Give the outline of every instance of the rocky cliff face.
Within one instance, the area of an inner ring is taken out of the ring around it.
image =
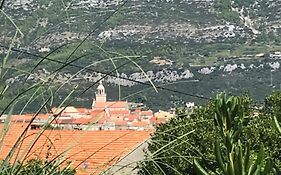
[[[227,90],[234,93],[253,90],[255,98],[262,99],[264,95],[273,89],[277,89],[281,83],[278,79],[281,54],[281,48],[278,44],[281,40],[279,36],[281,29],[280,14],[281,0],[251,0],[135,0],[129,1],[115,13],[113,12],[125,1],[119,0],[14,0],[7,1],[0,17],[0,42],[7,46],[12,43],[14,47],[27,50],[36,54],[45,55],[59,46],[68,44],[49,56],[50,60],[46,60],[26,79],[30,82],[44,81],[54,87],[64,83],[68,84],[67,91],[79,84],[85,86],[96,81],[100,76],[99,72],[107,72],[135,56],[141,58],[110,76],[106,80],[111,86],[119,85],[129,89],[140,89],[139,84],[128,80],[129,79],[147,83],[151,80],[159,85],[168,84],[181,91],[188,91],[194,94],[211,96],[220,91]],[[36,64],[39,58],[21,53],[12,52],[8,61],[8,65],[22,69],[29,69]],[[22,84],[27,76],[23,72],[12,71],[5,76],[7,84]],[[70,66],[60,70],[56,61],[65,62],[76,58],[82,55],[87,55],[73,63],[82,67],[90,67],[93,71],[82,71],[78,73],[79,69]],[[170,101],[188,101],[189,98],[166,92],[162,94]],[[86,42],[80,46],[71,59],[66,59],[81,41],[87,37]],[[161,102],[151,96],[151,103],[158,103],[168,107],[171,103]],[[0,53],[1,57],[7,56],[8,50],[1,48]],[[124,91],[124,95],[131,94],[132,90]],[[192,83],[183,85],[179,82],[186,82]],[[60,72],[52,74],[58,68]],[[149,96],[150,92],[144,95]],[[86,99],[89,97],[80,97]],[[104,22],[110,16],[110,18]]]
[[[202,42],[210,42],[218,39],[235,37],[243,35],[244,29],[236,25],[218,24],[216,17],[216,13],[213,5],[215,1],[187,1],[189,0],[173,1],[166,0],[150,1],[137,0],[130,1],[106,23],[96,32],[91,36],[91,40],[100,40],[104,41],[113,40],[119,41],[128,40],[142,44],[149,42],[156,43],[160,41],[180,41],[184,43],[189,41]],[[106,17],[110,15],[123,1],[119,0],[109,1],[104,0],[66,1],[49,1],[27,0],[14,0],[6,3],[4,11],[11,17],[23,32],[24,36],[20,41],[23,46],[36,47],[51,47],[56,44],[81,39],[96,26]],[[8,30],[3,30],[0,35],[6,36],[6,40],[10,39],[12,32]],[[1,17],[7,21],[1,24],[1,28],[7,28],[9,21],[3,16]],[[3,36],[0,41],[3,41]]]
[[[262,34],[271,32],[277,34],[280,30],[279,11],[280,1],[250,0],[242,2],[238,0],[232,1],[225,5],[228,0],[224,1],[218,0],[157,0],[153,1],[147,0],[136,0],[129,1],[103,25],[95,32],[91,35],[90,40],[98,40],[103,42],[110,41],[117,41],[121,42],[128,41],[134,42],[140,44],[144,44],[148,43],[159,44],[161,41],[186,44],[187,43],[199,42],[204,43],[242,39],[252,39]],[[22,31],[24,35],[19,41],[22,46],[36,47],[37,50],[43,47],[50,47],[71,41],[76,41],[84,38],[87,34],[107,17],[120,5],[125,1],[119,0],[86,0],[82,1],[78,0],[66,1],[14,0],[6,3],[4,10],[14,21]],[[13,36],[10,30],[1,30],[1,41],[3,42],[5,35],[7,41]],[[10,29],[8,20],[2,15],[1,19],[7,21],[1,23],[1,28],[6,28]]]
[[[243,3],[238,0],[230,1],[228,5],[224,5],[221,0],[159,0],[151,1],[135,0],[128,2],[125,6],[94,33],[91,38],[93,40],[128,40],[142,44],[149,42],[170,41],[175,41],[184,43],[191,42],[214,42],[237,38],[242,39],[246,38],[249,39],[255,38],[259,35],[270,32],[277,33],[280,31],[279,11],[280,1],[248,0]],[[64,42],[82,39],[84,36],[123,2],[122,0],[106,1],[107,0],[63,1],[14,0],[7,2],[4,11],[14,19],[19,28],[23,30],[24,37],[21,41],[23,45],[30,45],[38,47],[50,46]],[[5,29],[2,34],[10,36]],[[4,27],[5,23],[1,23],[1,27]],[[82,28],[77,26],[83,26]]]

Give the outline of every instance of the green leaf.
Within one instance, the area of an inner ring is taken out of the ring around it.
[[[250,152],[249,143],[246,143],[246,144],[245,148],[246,146],[245,150],[244,161],[244,169],[246,173],[249,169],[250,167]]]
[[[193,162],[193,163],[196,173],[196,174],[201,175],[209,175],[201,166],[196,160],[195,158]]]
[[[261,165],[257,165],[257,169],[256,170],[253,174],[254,175],[259,175],[261,170]]]
[[[234,154],[232,151],[230,154],[229,152],[228,158],[229,156],[229,161],[227,165],[227,171],[226,175],[234,175],[235,174],[234,169],[233,154]]]
[[[237,166],[238,164],[237,168],[237,171],[239,175],[244,175],[244,166],[243,161],[242,148],[240,140],[239,139],[238,146],[238,150],[237,148],[238,153]]]
[[[257,160],[256,160],[255,164],[257,167],[260,163],[261,164],[262,161],[264,156],[264,147],[262,146],[261,145],[260,149]]]
[[[220,146],[218,139],[216,139],[215,144],[215,152],[216,160],[218,164],[220,169],[226,174],[227,172],[225,167],[225,163],[224,165],[221,153]]]
[[[264,169],[261,174],[262,175],[266,175],[270,173],[271,171],[272,173],[273,167],[272,159],[270,158],[268,158]]]
[[[260,165],[263,159],[264,155],[264,149],[262,145],[260,148],[260,149],[257,160],[256,160],[254,165],[252,165],[248,174],[251,175],[257,174],[256,173],[256,172],[261,170],[257,170],[260,168]]]
[[[276,116],[274,114],[273,118],[275,126],[278,132],[281,134],[281,128],[278,121]]]

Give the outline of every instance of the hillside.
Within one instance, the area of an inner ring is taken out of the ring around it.
[[[108,72],[125,63],[127,64],[118,70],[111,73],[115,75],[106,78],[110,99],[118,99],[118,85],[121,85],[121,99],[131,95],[127,100],[141,102],[155,110],[165,109],[191,101],[201,103],[203,99],[195,98],[178,93],[183,92],[194,95],[210,97],[221,91],[229,91],[235,94],[249,91],[257,100],[264,99],[264,96],[273,90],[281,88],[280,70],[281,47],[279,43],[281,39],[279,35],[281,31],[280,11],[281,1],[251,0],[153,0],[139,0],[129,1],[123,5],[123,0],[63,0],[59,1],[51,0],[14,0],[6,2],[0,17],[0,42],[2,46],[8,46],[11,42],[15,48],[27,51],[43,57],[60,46],[62,47],[53,53],[34,70],[27,79],[26,73],[20,70],[31,71],[41,58],[13,51],[9,56],[6,65],[8,72],[1,76],[3,84],[9,85],[5,100],[1,100],[0,104],[4,104],[23,89],[39,81],[45,81],[44,88],[35,93],[42,93],[46,96],[36,98],[33,105],[27,106],[28,110],[34,110],[34,105],[51,94],[55,93],[53,101],[56,105],[63,99],[75,88],[73,104],[81,106],[89,107],[96,88],[91,88],[81,95],[81,93],[104,73]],[[158,86],[164,86],[171,91],[158,89],[158,94],[151,86],[141,85],[135,81],[150,83],[147,76]],[[68,66],[60,69],[61,63],[72,61],[75,66]],[[70,54],[84,38],[88,38],[75,53]],[[2,47],[0,51],[0,57],[4,58],[8,52]],[[74,77],[61,88],[56,89],[72,76]],[[24,98],[17,103],[23,104],[27,102],[29,98]],[[90,68],[77,73],[81,68],[86,66]],[[21,31],[16,33],[16,29],[13,22]],[[135,62],[128,64],[126,62],[131,59]],[[57,74],[52,74],[54,70],[59,70]],[[126,80],[118,78],[119,75]],[[122,7],[115,13],[120,6]],[[127,80],[132,79],[136,82]]]

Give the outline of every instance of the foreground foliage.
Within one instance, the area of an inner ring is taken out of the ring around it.
[[[264,156],[264,149],[263,145],[260,145],[260,150],[258,153],[251,150],[248,142],[244,145],[241,144],[241,137],[244,124],[245,115],[243,105],[243,99],[238,97],[233,97],[227,98],[225,94],[219,94],[215,101],[215,120],[216,128],[219,132],[219,137],[223,140],[219,141],[217,137],[214,144],[214,154],[216,158],[216,162],[218,165],[218,169],[212,173],[217,174],[218,171],[219,174],[230,175],[241,174],[256,175],[263,174],[265,175],[274,172],[273,164],[271,157]],[[204,175],[208,175],[207,171],[194,159],[194,167],[197,174]],[[252,156],[257,156],[256,161],[251,160]]]
[[[59,163],[57,163],[57,161],[52,162],[48,161],[44,161],[37,159],[33,159],[23,163],[16,163],[12,165],[8,164],[9,165],[3,165],[3,162],[1,162],[1,166],[3,167],[3,171],[2,169],[1,174],[2,175],[16,174],[21,175],[35,174],[46,175],[51,175],[49,174],[56,175],[73,175],[77,172],[74,169],[70,168],[70,166],[61,167]]]
[[[246,95],[238,97],[226,97],[222,95],[218,97],[215,101],[211,101],[201,108],[196,109],[189,115],[185,109],[177,111],[177,116],[166,124],[159,126],[149,145],[146,159],[141,166],[140,174],[198,174],[198,169],[207,174],[244,174],[263,173],[267,174],[276,170],[280,165],[281,145],[278,133],[272,125],[272,116],[267,110],[261,111],[257,111],[254,107],[253,100]]]
[[[1,175],[8,175],[12,174],[25,175],[33,174],[48,175],[52,174],[53,175],[74,175],[76,171],[68,166],[63,167],[61,168],[58,162],[58,165],[56,162],[44,161],[37,159],[33,159],[31,160],[30,160],[25,163],[16,163],[12,165],[3,165],[3,162],[1,162],[1,166],[4,168],[1,172]]]

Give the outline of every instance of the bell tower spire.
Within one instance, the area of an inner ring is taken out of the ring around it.
[[[105,89],[102,83],[102,79],[99,83],[100,83],[98,87],[97,86],[96,98],[96,102],[106,102],[106,96]]]

